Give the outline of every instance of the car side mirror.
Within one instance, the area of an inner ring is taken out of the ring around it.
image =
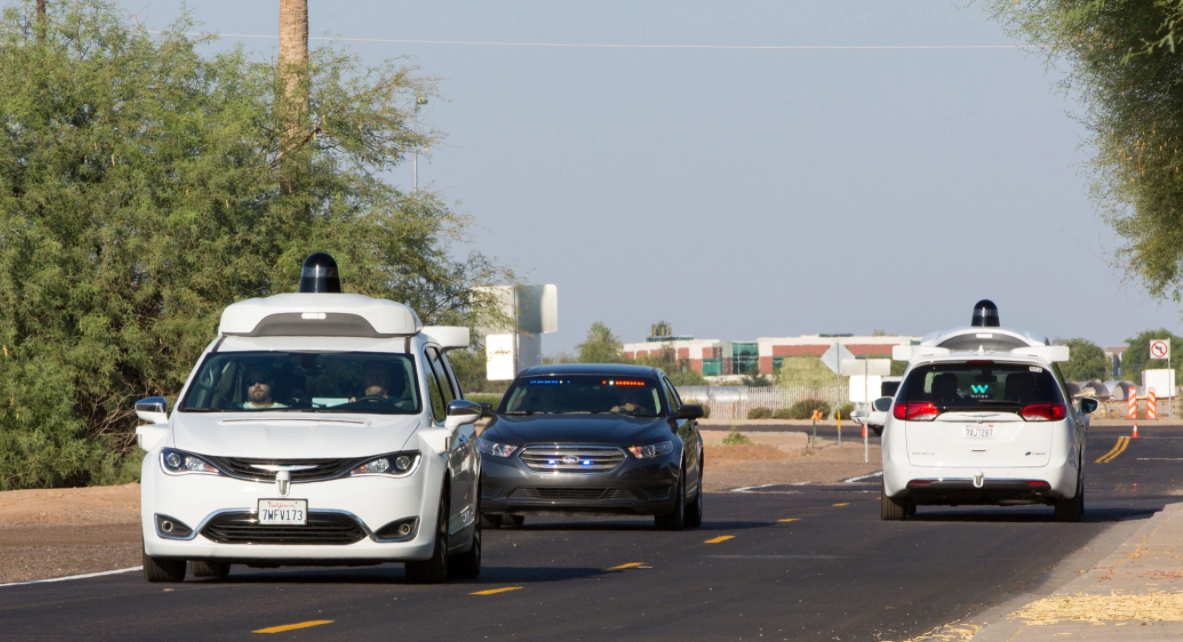
[[[478,402],[481,407],[482,411],[481,417],[483,418],[494,417],[494,411],[492,403],[486,402]]]
[[[684,404],[677,409],[673,416],[676,419],[698,419],[703,417],[705,413],[701,405],[695,404]]]
[[[461,426],[474,423],[482,417],[483,411],[481,404],[467,400],[458,399],[450,402],[447,408],[447,416],[444,423],[446,428],[453,430]]]
[[[873,402],[873,406],[876,411],[885,412],[890,411],[893,401],[893,397],[882,397],[877,399]]]
[[[168,422],[168,415],[167,402],[165,398],[161,396],[154,396],[137,401],[134,406],[135,412],[138,418],[149,424],[164,424]]]
[[[1089,397],[1080,398],[1079,407],[1082,414],[1090,414],[1097,410],[1099,406],[1099,402],[1097,399]]]

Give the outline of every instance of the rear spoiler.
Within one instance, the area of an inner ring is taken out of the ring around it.
[[[1038,357],[1051,362],[1067,362],[1069,358],[1069,346],[1029,346],[1012,349],[1009,354]],[[892,350],[892,359],[899,361],[909,361],[923,357],[951,354],[950,349],[941,347],[917,345],[895,345]]]

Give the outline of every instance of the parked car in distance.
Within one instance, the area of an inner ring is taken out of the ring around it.
[[[511,384],[478,442],[482,454],[481,507],[486,526],[520,527],[529,514],[590,515],[653,515],[658,528],[672,530],[700,526],[702,519],[703,442],[696,421],[703,413],[701,406],[683,403],[665,373],[659,369],[627,365],[566,364],[535,367],[522,371]]]

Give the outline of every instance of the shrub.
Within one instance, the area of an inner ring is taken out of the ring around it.
[[[489,403],[496,407],[500,402],[503,395],[494,393],[465,393],[465,399],[471,401],[479,403]]]
[[[838,410],[841,419],[849,420],[854,409],[854,405],[848,402],[841,405]]]
[[[704,413],[703,418],[711,418],[711,405],[706,403],[701,404]]]
[[[747,416],[748,419],[767,419],[772,417],[772,412],[770,408],[766,407],[757,407],[749,409]]]
[[[751,439],[742,433],[738,432],[735,426],[733,425],[727,436],[723,439],[722,443],[725,445],[738,445],[751,444]]]
[[[832,407],[826,402],[819,399],[806,399],[795,403],[790,408],[790,418],[795,419],[811,419],[814,410],[820,410],[823,417],[829,416]]]
[[[792,408],[781,408],[773,411],[772,418],[777,419],[795,419],[794,413]]]

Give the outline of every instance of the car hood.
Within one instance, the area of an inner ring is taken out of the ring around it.
[[[287,412],[269,414],[225,413],[209,414],[175,413],[172,419],[174,447],[199,455],[287,459],[361,457],[401,450],[419,426],[418,416],[396,416],[341,414],[295,414]]]
[[[628,446],[648,443],[672,436],[671,424],[667,418],[636,418],[617,415],[537,415],[533,416],[498,416],[482,434],[482,438],[522,446],[550,443],[569,443],[585,445],[601,445]]]

